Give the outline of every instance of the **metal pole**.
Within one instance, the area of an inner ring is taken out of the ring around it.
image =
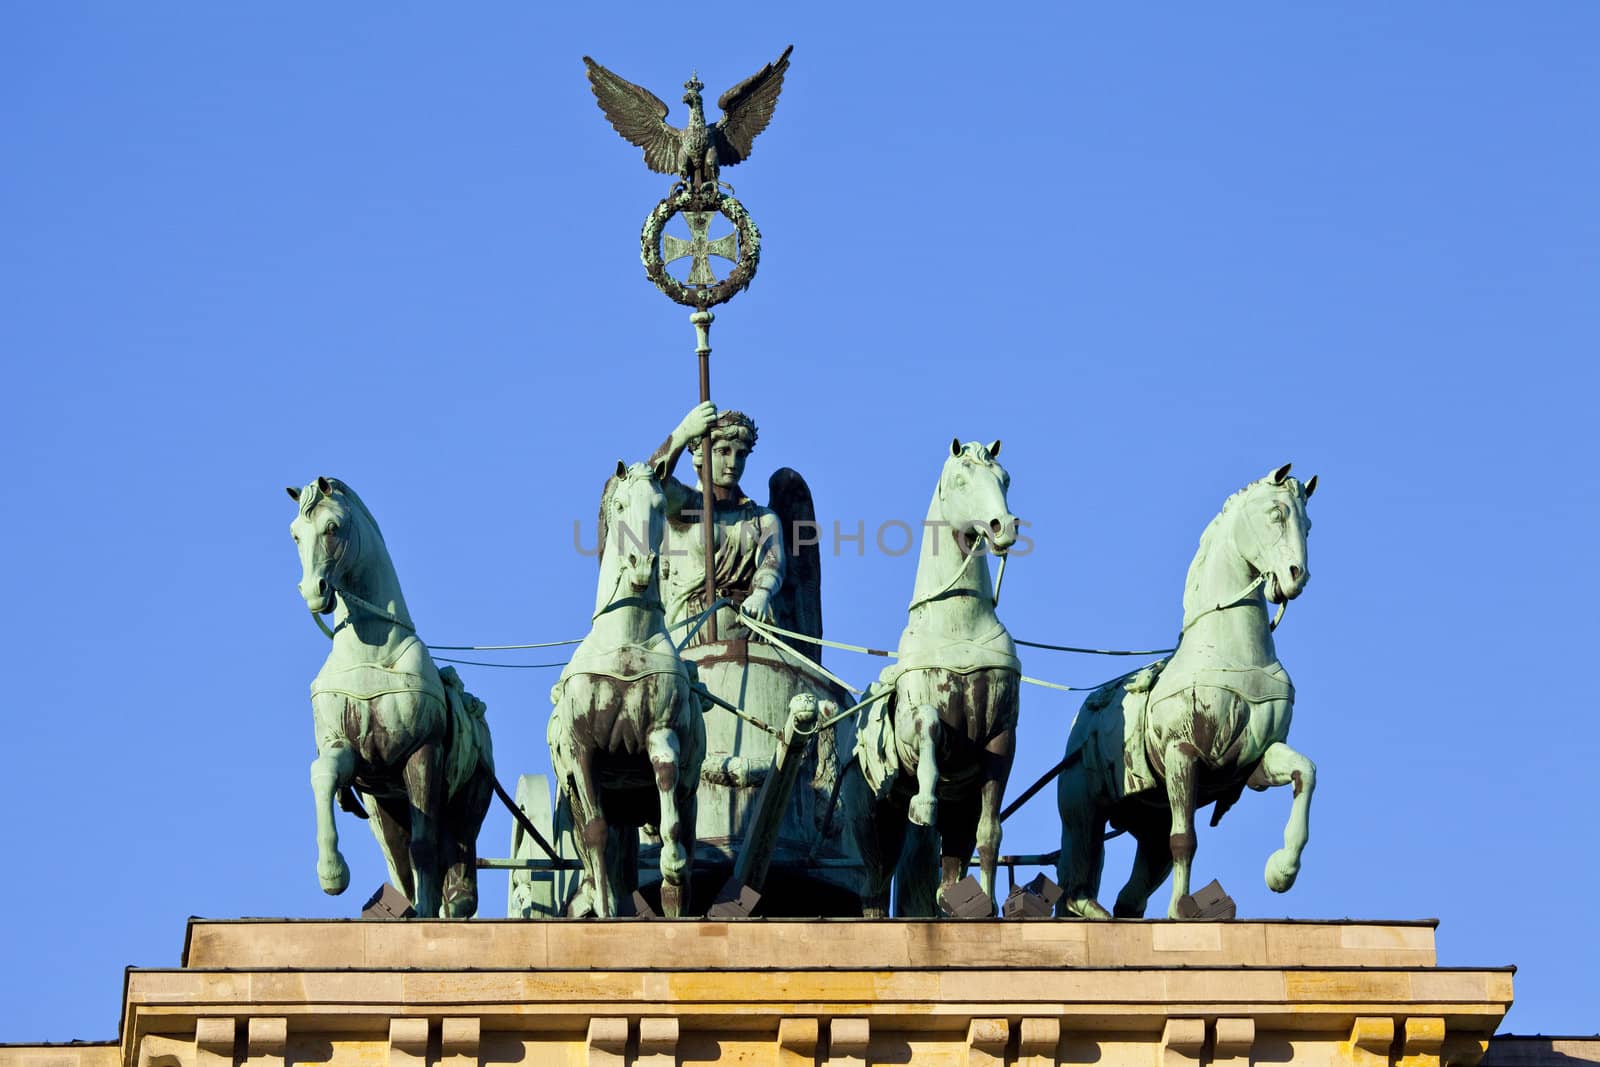
[[[734,864],[733,881],[759,892],[763,889],[778,842],[779,828],[796,784],[807,747],[811,742],[818,716],[816,702],[811,700],[798,707],[791,703],[781,742],[777,749],[773,763],[759,793]]]
[[[709,429],[701,441],[701,457],[699,475],[702,488],[702,517],[701,521],[704,549],[704,601],[708,607],[716,601],[714,569],[715,549],[714,543],[713,488],[711,473],[711,434]],[[702,403],[711,400],[709,357],[711,352],[709,333],[714,316],[709,309],[701,309],[691,313],[690,320],[696,329],[699,370],[699,398]],[[717,621],[714,611],[707,619],[704,628],[709,642],[718,641]]]

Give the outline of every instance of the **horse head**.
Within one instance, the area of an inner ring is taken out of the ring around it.
[[[1298,597],[1309,580],[1307,539],[1312,525],[1307,513],[1307,502],[1316,488],[1316,476],[1303,483],[1289,476],[1290,464],[1285,464],[1248,487],[1237,508],[1233,528],[1233,542],[1239,554],[1265,581],[1265,594],[1271,602],[1281,604]]]
[[[343,482],[321,476],[301,489],[286,488],[288,495],[298,503],[299,510],[289,529],[297,546],[302,567],[299,589],[309,608],[318,614],[328,614],[335,609],[335,594],[354,560],[359,557],[359,528],[345,499]]]
[[[614,477],[609,483],[602,504],[611,547],[620,553],[617,564],[636,594],[650,588],[656,577],[660,548],[664,537],[666,501],[662,486],[667,474],[664,462],[654,465],[636,463],[630,466],[619,460]]]
[[[1018,518],[1008,510],[1006,497],[1010,482],[1009,474],[995,461],[1002,443],[997,439],[987,446],[975,442],[961,443],[958,438],[952,438],[950,455],[944,464],[938,489],[940,519],[950,527],[964,555],[969,555],[986,543],[1002,556],[1017,540]]]

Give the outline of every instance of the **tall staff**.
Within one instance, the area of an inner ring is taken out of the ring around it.
[[[704,600],[708,610],[716,601],[714,568],[715,558],[714,531],[714,498],[711,461],[711,435],[709,430],[701,440],[699,474],[702,490],[702,526],[705,571],[704,582]],[[690,320],[696,329],[699,378],[699,398],[702,403],[710,400],[709,334],[714,315],[710,310],[702,309],[691,313]],[[718,640],[716,615],[714,611],[706,618],[705,627],[708,641]]]
[[[710,401],[709,330],[714,317],[709,309],[730,299],[749,285],[760,262],[760,235],[753,221],[734,197],[721,192],[720,167],[737,164],[750,156],[754,140],[770,123],[792,50],[790,45],[779,58],[723,94],[717,101],[722,115],[714,125],[706,125],[701,94],[704,86],[694,74],[684,85],[683,101],[691,110],[684,130],[666,124],[667,106],[653,94],[584,57],[591,87],[610,124],[624,139],[643,149],[645,162],[654,172],[676,174],[680,180],[647,218],[641,234],[641,255],[648,277],[669,299],[695,309],[690,318],[696,330],[700,402]],[[701,442],[702,527],[705,563],[705,600],[708,611],[715,600],[714,494],[709,430]],[[681,213],[691,233],[688,241],[665,233],[666,223]],[[666,272],[666,264],[686,257],[692,261],[685,283]],[[735,263],[732,272],[719,282],[709,265],[712,255]],[[708,238],[712,218],[721,215],[735,231],[715,239]],[[718,639],[714,611],[705,623],[709,640]]]

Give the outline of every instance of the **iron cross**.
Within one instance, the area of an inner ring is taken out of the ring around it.
[[[716,212],[699,212],[683,211],[692,237],[687,242],[666,233],[662,236],[664,259],[667,264],[686,257],[692,257],[692,263],[686,282],[691,285],[715,285],[717,281],[709,266],[709,256],[715,255],[733,262],[737,262],[738,249],[736,232],[708,241],[710,221]]]

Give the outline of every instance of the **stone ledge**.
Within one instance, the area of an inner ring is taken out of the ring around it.
[[[568,1020],[616,1011],[721,1019],[719,1025],[813,1015],[890,1015],[908,1020],[990,1016],[1046,1015],[1070,1019],[1075,1032],[1159,1029],[1162,1019],[1179,1016],[1241,1016],[1287,1031],[1345,1033],[1355,1015],[1444,1017],[1456,1028],[1492,1029],[1511,1001],[1512,977],[1508,971],[1452,971],[1445,989],[1434,971],[1353,971],[1095,970],[1091,969],[1009,970],[836,971],[809,969],[789,971],[655,972],[627,971],[315,971],[287,972],[136,970],[130,972],[126,1003],[130,1021],[169,1016],[191,1019],[227,1013],[347,1018],[421,1014],[481,1017],[486,1028],[566,1026]],[[1316,979],[1301,989],[1290,979],[1298,974]]]
[[[657,969],[727,970],[816,965],[832,968],[1137,967],[1432,967],[1436,962],[1434,923],[1120,921],[1105,923],[1051,920],[927,920],[573,921],[222,921],[191,919],[182,960],[188,968],[297,969],[365,968],[614,970]]]
[[[1250,1067],[1254,1063],[1334,1067],[1477,1067],[1512,999],[1512,968],[1438,968],[1432,923],[948,921],[538,922],[193,921],[180,968],[129,969],[116,1045],[0,1047],[0,1067],[270,1067],[371,1064],[459,1067],[540,1063],[662,1067],[674,1063],[862,1063],[1082,1065],[1109,1067]],[[1571,1046],[1506,1047],[1488,1067],[1591,1067]]]

